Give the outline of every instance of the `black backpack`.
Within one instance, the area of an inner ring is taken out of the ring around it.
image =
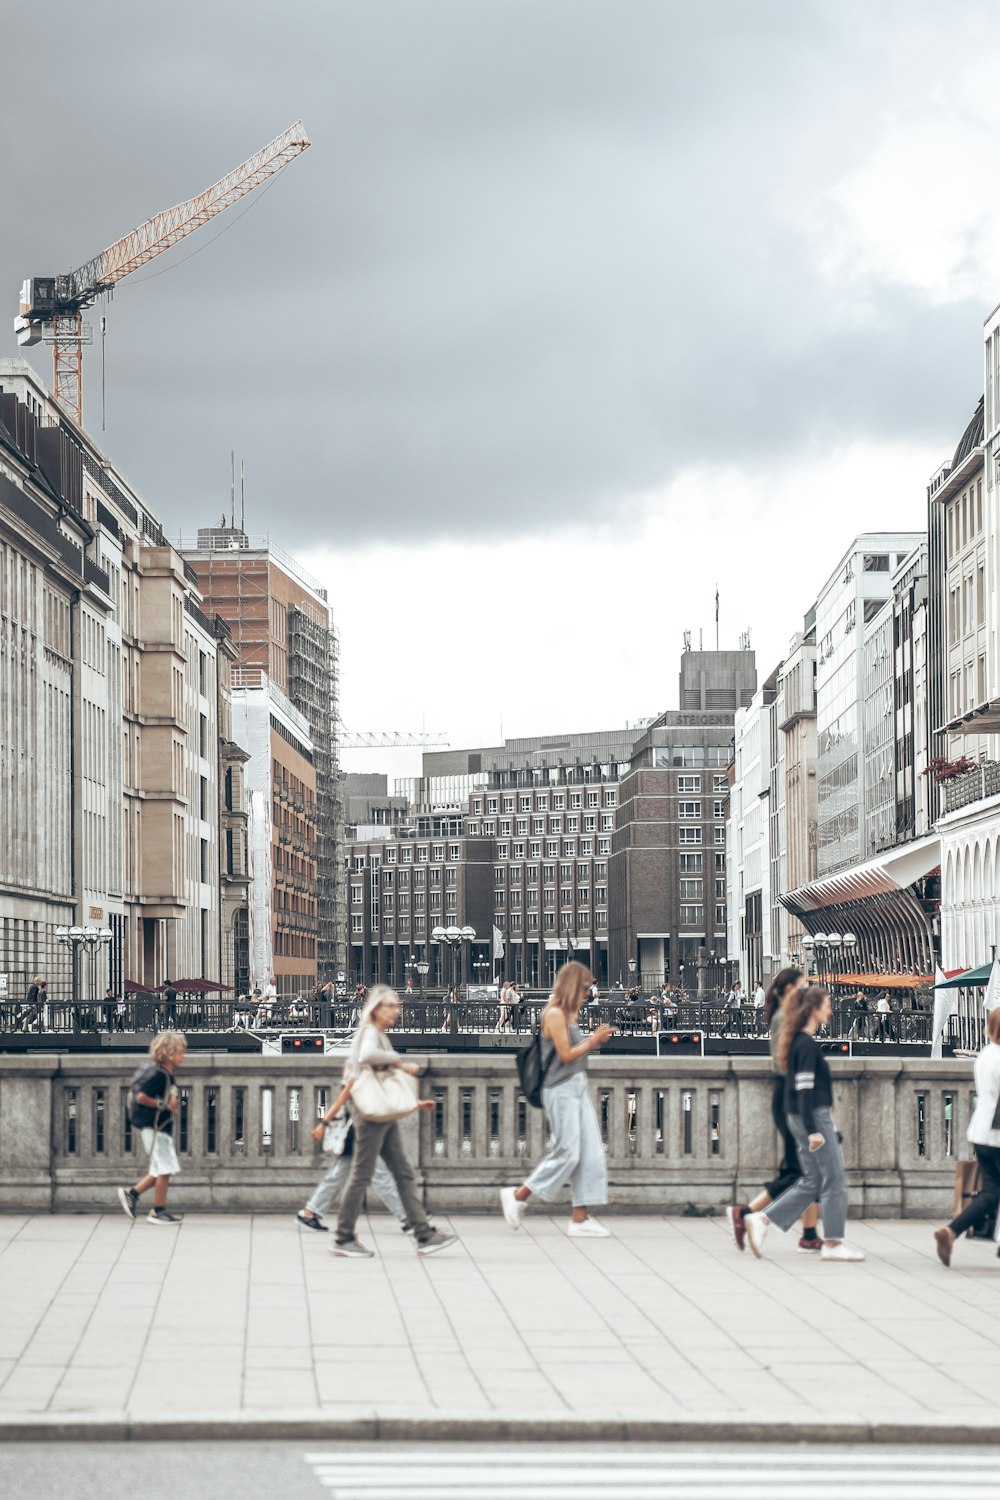
[[[522,1093],[531,1107],[542,1108],[542,1091],[546,1075],[555,1053],[555,1047],[551,1049],[548,1059],[543,1064],[542,1057],[542,1036],[539,1030],[524,1048],[519,1049],[516,1056],[518,1074]]]

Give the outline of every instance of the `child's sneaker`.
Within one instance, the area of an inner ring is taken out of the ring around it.
[[[150,1212],[147,1218],[147,1222],[151,1224],[168,1225],[180,1225],[181,1218],[172,1214],[165,1208],[158,1208],[154,1207]]]
[[[117,1194],[121,1206],[126,1215],[132,1220],[136,1219],[139,1200],[139,1194],[134,1189],[127,1189],[123,1187],[118,1187]]]
[[[296,1216],[298,1223],[309,1230],[321,1232],[328,1232],[328,1226],[325,1225],[318,1214],[299,1211]]]

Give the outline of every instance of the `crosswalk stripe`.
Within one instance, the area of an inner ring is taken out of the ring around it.
[[[305,1455],[318,1480],[338,1500],[440,1500],[473,1494],[485,1500],[608,1500],[608,1496],[627,1495],[630,1500],[776,1500],[797,1500],[807,1490],[846,1500],[919,1500],[949,1492],[957,1478],[974,1483],[977,1500],[1000,1500],[1000,1477],[995,1456],[989,1453],[900,1454],[868,1449],[845,1451],[824,1448],[777,1450],[761,1447],[741,1453],[666,1451],[595,1455],[582,1461],[579,1449],[525,1450],[512,1445],[473,1454],[466,1450],[390,1449],[316,1453]]]

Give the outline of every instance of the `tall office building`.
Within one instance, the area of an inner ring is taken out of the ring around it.
[[[291,810],[310,827],[303,849],[292,847],[284,858],[275,842],[269,855],[270,881],[266,907],[259,892],[251,906],[261,923],[265,909],[270,911],[275,982],[291,992],[333,977],[344,964],[345,878],[340,849],[343,831],[342,792],[336,741],[339,658],[338,642],[326,591],[299,564],[268,539],[251,539],[239,526],[199,529],[196,542],[180,544],[197,577],[207,605],[229,622],[240,660],[234,679],[244,693],[267,691],[277,695],[272,734],[293,744],[301,765],[252,772],[258,798],[294,782],[299,803]],[[272,833],[283,825],[284,809],[275,797],[265,821]],[[294,917],[295,931],[285,932],[280,914]],[[263,880],[263,853],[257,854],[255,881]],[[268,761],[283,762],[280,747],[272,747]],[[258,932],[258,969],[264,961]],[[258,836],[266,823],[257,821]]]

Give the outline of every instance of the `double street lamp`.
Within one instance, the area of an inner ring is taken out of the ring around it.
[[[832,981],[834,971],[842,962],[850,960],[857,945],[857,936],[852,932],[848,931],[842,934],[836,931],[828,933],[821,932],[803,936],[802,945],[806,953],[807,963],[811,952],[815,950],[816,958],[816,971],[821,982]]]
[[[112,942],[113,932],[106,928],[74,926],[70,927],[57,927],[54,934],[57,941],[69,947],[71,951],[72,989],[72,1000],[78,1001],[78,955],[81,949],[88,951],[91,959],[91,998],[96,1004],[96,954],[98,949]]]
[[[452,977],[451,988],[457,988],[459,981],[459,957],[463,944],[468,944],[476,940],[475,930],[470,926],[460,927],[453,925],[446,928],[438,926],[433,929],[430,935],[431,942],[451,949],[451,967]]]

